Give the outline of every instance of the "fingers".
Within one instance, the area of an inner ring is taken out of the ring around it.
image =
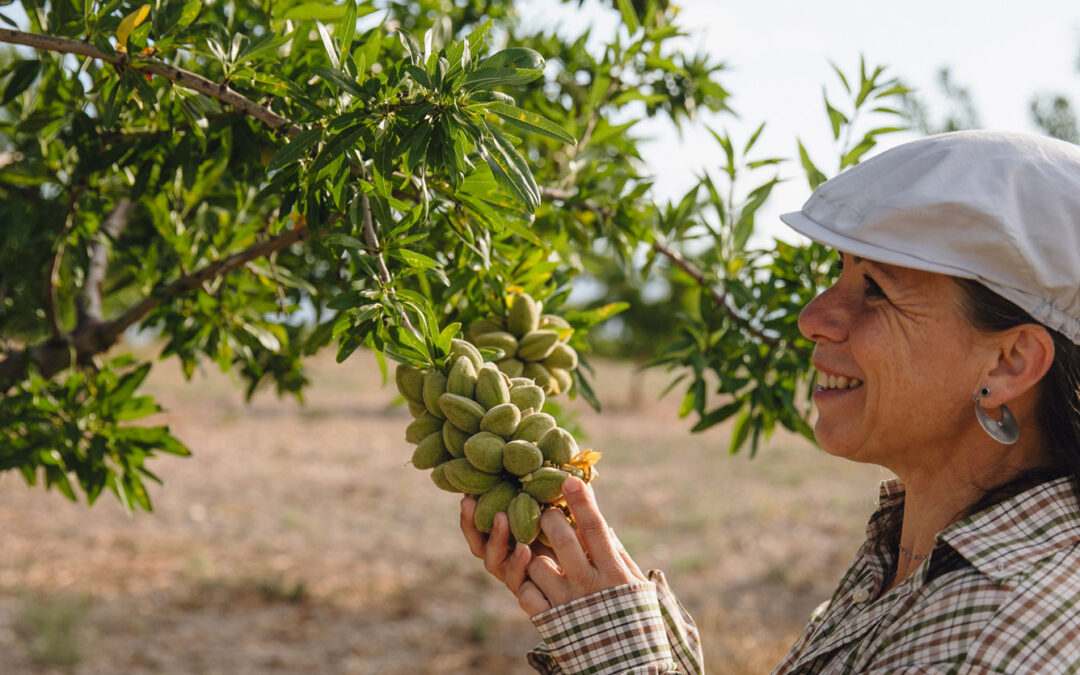
[[[623,572],[622,557],[613,541],[610,531],[596,503],[592,489],[577,477],[569,477],[563,484],[563,495],[577,525],[577,529],[588,555],[596,569],[603,575],[619,574]],[[561,561],[562,553],[555,547]]]
[[[522,586],[518,595],[519,606],[531,617],[549,609],[553,606],[547,598],[537,586],[532,581],[526,581]]]
[[[485,554],[484,545],[484,535],[476,529],[474,522],[474,513],[476,506],[476,500],[466,495],[461,501],[460,518],[460,528],[462,531],[473,555],[479,558],[483,559]]]
[[[492,529],[488,536],[483,556],[485,569],[494,576],[502,581],[505,581],[507,559],[511,550],[508,520],[504,512],[495,513]]]
[[[596,572],[580,542],[577,534],[561,511],[557,509],[549,509],[541,516],[541,527],[547,538],[559,562],[566,577],[581,585],[586,585],[592,582]]]
[[[527,569],[529,579],[543,594],[552,606],[560,605],[571,600],[575,597],[572,593],[567,577],[563,574],[554,560],[545,556],[534,556]]]
[[[505,582],[508,588],[516,595],[520,595],[522,585],[525,583],[527,575],[527,567],[532,558],[532,552],[526,544],[517,543],[505,565]]]

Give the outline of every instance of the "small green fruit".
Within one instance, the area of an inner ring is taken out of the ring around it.
[[[474,514],[474,524],[479,531],[486,533],[491,531],[495,514],[499,512],[505,512],[513,499],[518,493],[517,487],[511,483],[503,481],[479,497]]]
[[[464,457],[464,443],[470,436],[470,434],[458,428],[452,423],[445,423],[442,428],[444,445],[454,458]]]
[[[481,335],[488,333],[505,330],[503,322],[492,319],[481,319],[470,325],[468,332],[469,338],[475,345],[482,346],[477,343],[477,338]]]
[[[504,445],[502,452],[503,469],[517,476],[522,476],[534,471],[542,466],[543,458],[541,451],[533,443],[522,440],[513,440]]]
[[[412,464],[419,469],[431,469],[453,458],[444,446],[441,431],[430,434],[424,438],[417,446],[412,456]]]
[[[445,477],[445,462],[435,467],[430,475],[433,482],[438,488],[450,492],[459,493],[460,491],[451,484]]]
[[[476,369],[468,356],[459,356],[454,362],[449,374],[447,381],[447,392],[459,395],[468,398],[473,398],[475,394],[476,380]]]
[[[540,533],[540,527],[541,509],[539,503],[529,494],[522,492],[513,498],[507,508],[507,513],[510,529],[516,541],[529,545],[535,540]]]
[[[506,442],[499,436],[490,432],[483,431],[470,437],[464,444],[464,454],[472,466],[487,473],[499,473],[503,467],[503,453]]]
[[[515,404],[522,410],[531,408],[535,411],[540,411],[543,407],[545,400],[545,395],[542,389],[538,386],[530,382],[528,385],[520,386],[512,386],[510,390],[510,402]]]
[[[458,490],[467,494],[477,495],[485,493],[499,483],[501,479],[499,474],[487,473],[475,468],[467,458],[462,457],[450,460],[444,463],[444,474],[448,482]]]
[[[537,441],[537,445],[543,454],[545,460],[557,466],[568,464],[574,456],[578,454],[578,446],[572,434],[561,428],[557,427],[549,430]]]
[[[459,429],[470,434],[480,431],[480,423],[485,413],[484,408],[474,400],[456,394],[446,393],[439,397],[439,405],[445,413],[448,420]]]
[[[562,484],[569,475],[566,471],[544,466],[521,478],[523,490],[542,503],[553,503],[562,498]]]
[[[549,356],[558,343],[558,334],[552,330],[534,330],[521,337],[516,355],[518,359],[528,362],[533,361],[541,361]]]
[[[486,409],[510,402],[509,389],[499,370],[492,364],[485,364],[477,373],[476,395],[475,400]]]
[[[515,378],[521,375],[523,372],[525,363],[516,358],[507,358],[496,362],[496,365],[501,372],[511,378]]]
[[[405,438],[408,443],[417,444],[429,435],[442,429],[444,421],[426,413],[409,424],[406,428]]]
[[[518,348],[518,341],[516,337],[510,333],[501,331],[487,333],[480,336],[476,339],[476,345],[482,348],[489,347],[501,349],[504,353],[504,358],[513,356],[516,352]]]
[[[495,406],[488,410],[481,422],[481,430],[491,432],[505,438],[512,437],[521,420],[521,413],[517,406],[510,402]]]
[[[423,401],[429,412],[436,417],[442,419],[446,417],[439,406],[439,397],[446,392],[447,383],[448,381],[445,375],[438,371],[434,370],[426,374],[424,379],[423,394]]]
[[[540,307],[532,297],[525,293],[521,293],[515,297],[507,316],[507,326],[510,332],[519,337],[538,328],[540,313]]]
[[[550,430],[557,426],[556,420],[550,414],[539,412],[535,412],[523,418],[513,436],[514,440],[524,440],[535,444]]]
[[[577,368],[579,364],[579,360],[576,350],[565,343],[559,342],[554,347],[549,355],[542,361],[546,368],[561,368],[567,370],[573,370]]]
[[[451,347],[450,351],[451,359],[451,363],[455,363],[457,358],[464,356],[468,357],[473,365],[474,369],[478,370],[484,363],[482,356],[476,347],[470,342],[456,338],[451,340]]]
[[[426,372],[408,364],[399,364],[395,371],[395,380],[399,393],[407,400],[416,403],[423,403],[423,383]]]

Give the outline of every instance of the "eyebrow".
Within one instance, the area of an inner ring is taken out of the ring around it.
[[[852,255],[853,261],[857,264],[865,262],[875,268],[894,282],[899,283],[900,281],[897,275],[882,264],[876,261],[868,259],[858,256]]]

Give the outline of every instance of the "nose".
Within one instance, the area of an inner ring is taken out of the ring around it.
[[[798,318],[798,326],[803,336],[816,343],[824,341],[841,342],[846,339],[849,322],[850,313],[845,307],[840,290],[836,285],[824,291],[808,303],[801,311]]]

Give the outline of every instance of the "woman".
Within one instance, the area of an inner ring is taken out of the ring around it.
[[[800,211],[782,217],[794,229],[841,252],[842,270],[835,284],[803,308],[799,330],[815,344],[817,440],[829,454],[888,467],[899,479],[885,482],[864,543],[831,599],[814,613],[806,629],[774,673],[1058,673],[1080,671],[1080,150],[1060,141],[1011,134],[964,132],[930,137],[892,149],[820,186]],[[563,490],[579,532],[556,510],[546,512],[541,525],[554,550],[541,555],[520,544],[510,549],[506,520],[500,517],[486,539],[472,527],[473,500],[462,501],[462,527],[471,549],[511,589],[546,641],[529,659],[543,672],[702,672],[696,629],[658,573],[642,574],[606,526],[587,485],[569,477]]]

